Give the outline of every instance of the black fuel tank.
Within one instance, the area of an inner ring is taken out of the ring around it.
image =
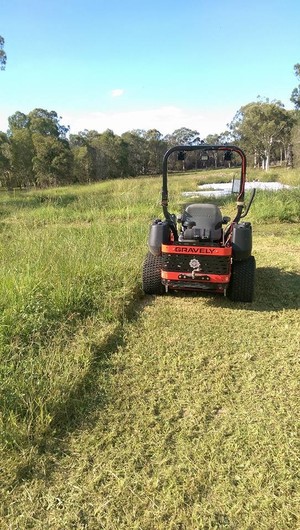
[[[251,255],[252,247],[252,228],[251,223],[247,222],[242,222],[233,226],[232,239],[233,254],[233,258],[237,260],[243,260],[247,258]]]
[[[153,255],[157,256],[161,255],[161,245],[170,243],[170,229],[168,223],[165,221],[155,220],[151,226],[148,241],[148,246],[150,251]]]

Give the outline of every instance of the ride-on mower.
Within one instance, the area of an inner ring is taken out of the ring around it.
[[[244,201],[246,170],[246,158],[244,152],[238,147],[231,145],[215,145],[202,144],[195,146],[185,146],[179,145],[171,148],[164,154],[163,167],[162,206],[165,220],[157,219],[151,225],[148,242],[149,251],[143,265],[143,289],[146,294],[162,294],[172,290],[183,290],[222,293],[234,301],[245,302],[252,302],[254,293],[255,259],[251,254],[252,248],[252,228],[250,222],[239,222],[247,215],[255,193],[254,189],[246,208]],[[230,161],[234,152],[241,157],[241,173],[240,180],[234,181],[232,191],[237,193],[237,209],[235,217],[231,223],[229,217],[223,216],[218,206],[214,204],[195,203],[187,205],[179,217],[168,212],[168,160],[171,154],[177,151],[179,160],[183,160],[187,151],[202,150],[202,160],[208,160],[210,152],[224,152],[224,159]]]

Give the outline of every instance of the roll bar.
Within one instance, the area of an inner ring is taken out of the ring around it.
[[[240,187],[237,199],[237,213],[234,222],[238,222],[242,215],[244,204],[245,183],[246,177],[246,157],[244,152],[238,147],[234,145],[219,145],[201,144],[196,146],[186,145],[178,145],[171,148],[165,153],[163,160],[162,185],[162,205],[164,214],[167,220],[173,224],[173,220],[172,216],[168,211],[168,160],[170,155],[174,152],[181,152],[201,150],[206,151],[226,151],[235,152],[239,154],[241,158],[241,170]]]

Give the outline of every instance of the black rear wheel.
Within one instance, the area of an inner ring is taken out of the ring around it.
[[[143,286],[143,291],[147,294],[163,294],[165,291],[164,287],[161,282],[161,281],[162,256],[154,256],[152,253],[148,252],[144,261],[143,268],[143,276],[142,280]]]
[[[252,302],[254,297],[255,274],[256,266],[255,260],[254,256],[251,256],[245,260],[241,261],[234,261],[232,265],[232,271],[231,278],[228,290],[228,296],[231,300],[241,302]]]

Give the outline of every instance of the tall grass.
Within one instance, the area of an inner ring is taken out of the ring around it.
[[[2,396],[1,400],[2,422],[1,434],[3,442],[17,448],[31,442],[33,436],[46,428],[51,420],[51,410],[56,407],[61,395],[69,391],[88,363],[88,357],[74,362],[72,349],[68,353],[64,349],[83,322],[97,314],[99,325],[104,328],[122,318],[124,308],[136,293],[139,282],[139,268],[143,253],[147,227],[144,213],[149,201],[141,181],[117,182],[91,187],[56,190],[3,197],[1,247],[0,290],[1,309],[0,326]],[[82,369],[78,371],[78,362],[82,364]]]
[[[269,171],[264,171],[257,169],[248,169],[248,180],[252,181],[255,180],[265,182],[280,182],[287,185],[294,186],[300,186],[300,169],[282,168],[279,167],[275,168],[270,168]]]
[[[28,463],[39,459],[46,447],[66,437],[68,432],[104,401],[101,387],[108,389],[107,377],[112,377],[108,359],[110,352],[120,349],[124,338],[123,325],[141,301],[141,266],[145,252],[149,224],[152,219],[161,215],[160,199],[161,179],[154,178],[119,180],[82,187],[74,187],[25,193],[3,194],[0,198],[0,356],[1,402],[0,431],[2,462],[2,489],[31,478]],[[295,222],[299,221],[299,189],[291,192],[258,192],[251,213],[251,219],[262,231],[261,244],[265,244],[265,223],[273,222],[272,232],[289,233],[293,246],[296,242],[297,230]],[[183,201],[180,191],[197,188],[200,174],[184,175],[172,175],[170,182],[170,210],[179,212]],[[163,309],[157,328],[149,331],[147,341],[151,344],[151,336],[163,334],[165,315]],[[229,198],[218,201],[225,213],[234,209],[234,201]],[[282,256],[276,255],[275,263],[279,266],[289,266]],[[136,363],[140,363],[144,353],[135,350]],[[178,318],[187,319],[178,306]],[[274,251],[269,239],[267,254]],[[147,379],[147,373],[139,373],[140,380]],[[180,340],[170,334],[170,342]],[[120,359],[117,373],[123,371]],[[286,223],[294,223],[293,231]],[[95,378],[100,384],[96,392]]]
[[[247,173],[247,181],[270,182],[278,182],[295,187],[300,186],[300,169],[281,168],[270,168],[269,171],[265,171],[258,169],[248,168]],[[236,168],[220,168],[216,169],[211,169],[208,171],[202,170],[193,174],[198,176],[198,184],[215,183],[219,183],[231,181],[233,177],[237,178],[240,174],[240,169]]]

